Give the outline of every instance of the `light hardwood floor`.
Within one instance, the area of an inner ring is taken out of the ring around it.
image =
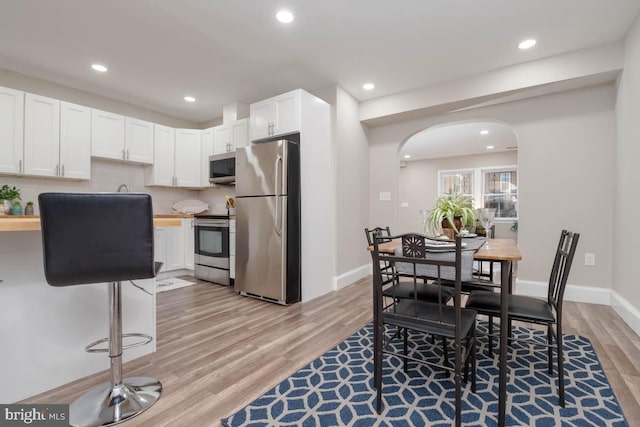
[[[279,382],[353,333],[371,320],[371,278],[366,278],[352,285],[309,302],[286,307],[239,296],[231,288],[200,282],[196,285],[157,294],[157,313],[158,333],[157,352],[125,364],[124,376],[151,376],[160,379],[164,386],[163,395],[154,407],[124,425],[131,426],[220,426],[219,420],[244,406]],[[591,340],[604,367],[607,375],[631,425],[640,420],[640,373],[636,363],[640,358],[640,339],[610,307],[567,302],[565,306],[565,333],[583,335]],[[108,373],[103,372],[25,400],[30,403],[68,403],[93,386],[108,380]],[[181,277],[195,282],[192,277]]]

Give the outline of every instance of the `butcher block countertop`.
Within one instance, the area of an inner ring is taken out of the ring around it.
[[[4,216],[0,216],[0,232],[13,231],[36,231],[40,230],[40,216],[15,215],[6,215]],[[154,215],[154,227],[178,227],[182,225],[181,218],[191,218],[193,215],[179,214],[161,214],[159,215]]]

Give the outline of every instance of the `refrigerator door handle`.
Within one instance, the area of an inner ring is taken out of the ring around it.
[[[282,156],[278,155],[275,162],[275,182],[274,186],[275,192],[275,212],[274,225],[275,231],[278,236],[281,236],[282,230],[282,216],[280,199],[281,193],[280,189],[278,187],[278,182],[279,172],[278,163],[280,163],[280,167],[283,168],[283,160]]]

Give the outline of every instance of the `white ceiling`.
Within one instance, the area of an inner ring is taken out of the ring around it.
[[[222,105],[234,102],[250,103],[298,87],[314,90],[338,84],[361,101],[522,62],[622,39],[640,9],[639,0],[468,0],[446,1],[400,0],[394,2],[378,0],[57,0],[0,0],[0,67],[113,98],[199,123],[222,115]],[[295,12],[296,20],[288,26],[275,22],[274,15],[279,8],[287,8]],[[536,38],[539,44],[528,52],[516,49],[517,42],[530,37]],[[99,75],[88,67],[95,61],[109,66],[109,73]],[[367,93],[361,87],[367,80],[376,83],[376,90]],[[198,102],[189,105],[182,98],[187,94],[195,96]]]
[[[433,127],[420,131],[409,138],[400,150],[400,161],[410,161],[467,155],[491,153],[517,149],[517,139],[511,127],[497,122],[467,122]],[[490,132],[485,135],[481,134],[482,129]],[[404,155],[410,155],[411,159],[406,159]],[[493,146],[493,149],[487,149],[486,146]]]

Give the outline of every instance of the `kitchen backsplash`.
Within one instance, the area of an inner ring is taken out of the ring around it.
[[[233,196],[234,187],[219,187],[203,190],[193,190],[159,187],[144,187],[144,166],[117,163],[105,161],[91,160],[91,181],[70,181],[53,179],[0,176],[0,186],[6,184],[20,188],[22,204],[24,205],[29,201],[33,201],[35,205],[35,213],[39,214],[37,196],[42,192],[115,192],[121,184],[126,184],[131,192],[142,192],[150,194],[153,200],[154,213],[163,214],[172,213],[172,206],[175,202],[186,199],[199,199],[210,205],[210,211],[218,213],[226,212],[225,203],[225,195]]]

